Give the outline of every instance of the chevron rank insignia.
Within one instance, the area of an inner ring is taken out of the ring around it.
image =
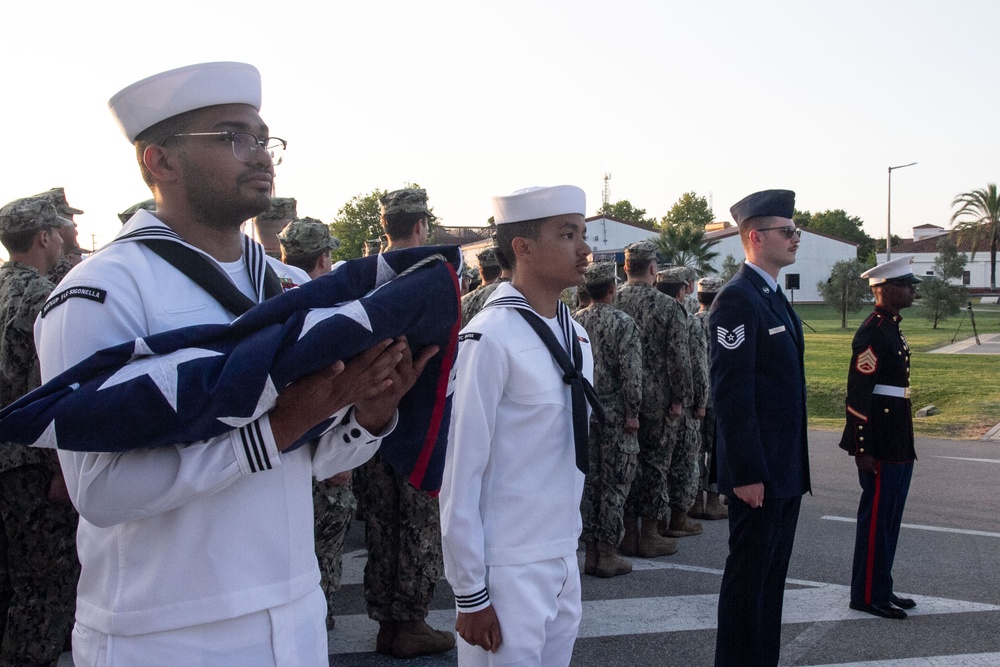
[[[726,349],[733,350],[739,347],[745,340],[745,325],[742,324],[730,331],[720,326],[717,329],[717,339],[719,344]]]
[[[865,375],[872,375],[877,369],[878,359],[871,346],[869,346],[866,350],[858,355],[855,367],[857,371]]]

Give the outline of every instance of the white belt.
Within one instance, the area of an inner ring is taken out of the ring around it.
[[[889,396],[900,398],[910,398],[910,388],[879,384],[876,384],[873,390],[873,394]]]

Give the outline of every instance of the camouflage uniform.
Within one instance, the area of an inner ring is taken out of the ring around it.
[[[586,477],[581,507],[583,519],[583,539],[618,546],[624,533],[623,517],[626,499],[638,468],[639,443],[637,434],[625,432],[624,426],[626,417],[638,417],[642,388],[642,349],[638,328],[632,318],[610,304],[596,303],[576,313],[573,317],[586,329],[591,341],[594,359],[595,389],[605,410],[606,421],[603,427],[595,418],[591,420],[589,438],[590,471]]]
[[[156,209],[155,199],[147,199],[131,206],[124,211],[118,214],[119,219],[123,225],[139,210],[147,210],[154,213]]]
[[[321,586],[326,597],[328,610],[327,627],[332,630],[333,624],[332,612],[335,592],[340,589],[342,573],[342,558],[344,543],[357,508],[357,503],[350,484],[350,473],[347,473],[346,482],[341,484],[329,484],[323,480],[313,480],[313,500],[314,506],[316,551],[321,577]]]
[[[709,377],[709,389],[705,403],[706,413],[701,425],[701,452],[698,457],[699,467],[699,490],[717,492],[717,486],[714,473],[715,455],[715,419],[714,410],[710,388],[710,375]],[[693,319],[701,328],[702,339],[698,344],[699,354],[705,354],[704,369],[706,373],[710,373],[710,346],[711,342],[709,332],[709,309],[705,308],[696,313]]]
[[[370,618],[377,621],[407,621],[425,619],[437,582],[443,574],[442,549],[438,500],[401,479],[378,453],[373,458],[355,470],[355,488],[364,514],[366,543],[368,555],[364,578],[364,590]]]
[[[670,404],[690,402],[691,380],[686,315],[679,303],[648,284],[626,284],[618,293],[616,305],[634,319],[639,329],[643,352],[643,379],[639,437],[639,470],[626,504],[626,515],[664,520],[668,517],[667,479],[670,459],[668,444],[673,439],[665,432],[675,424],[666,417]]]
[[[464,328],[468,323],[482,308],[488,298],[499,285],[504,282],[510,282],[509,278],[500,277],[495,282],[480,288],[462,297],[461,303],[462,315],[462,327]]]
[[[68,249],[46,276],[54,285],[58,285],[73,267],[81,261],[80,256],[82,253],[82,248],[77,247]]]
[[[685,404],[685,409],[679,422],[674,446],[668,482],[671,509],[685,512],[691,509],[699,488],[699,470],[698,460],[701,450],[701,431],[703,419],[697,419],[692,415],[695,409],[706,407],[710,390],[708,370],[707,342],[701,321],[690,315],[687,319],[689,338],[692,385],[692,394],[690,402]]]
[[[681,404],[683,408],[680,418],[668,421],[664,436],[669,463],[667,490],[672,513],[685,512],[692,506],[697,488],[697,456],[700,446],[700,421],[693,416],[694,410],[704,406],[704,394],[707,390],[707,381],[696,377],[696,369],[692,353],[693,322],[684,304],[674,298],[668,297],[672,303],[675,328],[668,334],[668,344],[676,367],[671,388],[672,402]],[[687,284],[692,278],[692,269],[680,266],[661,271],[657,277],[657,282]]]
[[[55,452],[4,442],[0,447],[0,537],[4,567],[0,568],[0,625],[3,629],[0,650],[0,665],[48,665],[57,660],[71,631],[75,606],[75,592],[79,571],[75,547],[75,534],[78,517],[72,505],[49,502],[48,493],[53,476],[61,474]],[[54,286],[34,268],[17,261],[9,261],[0,268],[0,404],[9,404],[40,384],[39,365],[32,332],[35,318]]]

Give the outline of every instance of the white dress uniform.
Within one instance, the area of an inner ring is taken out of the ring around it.
[[[334,427],[313,445],[279,454],[266,415],[249,425],[203,442],[118,453],[58,452],[70,494],[81,516],[77,543],[82,569],[78,590],[74,654],[77,666],[99,664],[328,665],[325,606],[314,548],[311,476],[322,480],[370,459],[381,441],[352,420]],[[73,269],[53,296],[73,290],[83,296],[66,298],[35,323],[44,381],[49,379],[98,350],[140,337],[189,325],[230,322],[233,318],[206,292],[141,243],[119,239]],[[143,231],[146,236],[170,230],[144,209],[123,226],[118,238]],[[253,301],[259,293],[242,261],[222,266]],[[287,277],[283,263],[266,258],[280,277]],[[251,647],[237,654],[235,645]],[[250,243],[251,253],[264,250]]]
[[[484,309],[461,331],[448,450],[440,499],[445,574],[455,593],[458,612],[475,612],[493,604],[500,624],[503,642],[495,655],[459,639],[460,665],[569,665],[581,615],[580,584],[576,551],[581,529],[580,505],[584,476],[576,467],[570,387],[543,341],[514,308],[490,304],[526,302],[509,282],[497,287]],[[592,348],[584,328],[570,319],[571,330],[580,339],[584,376],[593,380]],[[558,318],[544,319],[564,345],[569,345]]]

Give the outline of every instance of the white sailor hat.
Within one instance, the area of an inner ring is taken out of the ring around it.
[[[881,285],[888,282],[907,285],[921,283],[920,279],[913,274],[911,266],[913,255],[901,255],[862,273],[860,277],[869,279],[869,286]]]
[[[259,111],[261,104],[261,79],[259,71],[252,65],[234,62],[213,62],[187,66],[159,73],[132,84],[115,94],[108,102],[112,114],[129,141],[133,143],[139,134],[157,123],[182,113],[205,107],[224,104],[247,104]]]
[[[585,193],[581,188],[569,185],[547,187],[531,187],[518,190],[509,195],[492,197],[491,201],[494,214],[494,221],[496,225],[539,219],[568,214],[576,214],[585,215]]]

